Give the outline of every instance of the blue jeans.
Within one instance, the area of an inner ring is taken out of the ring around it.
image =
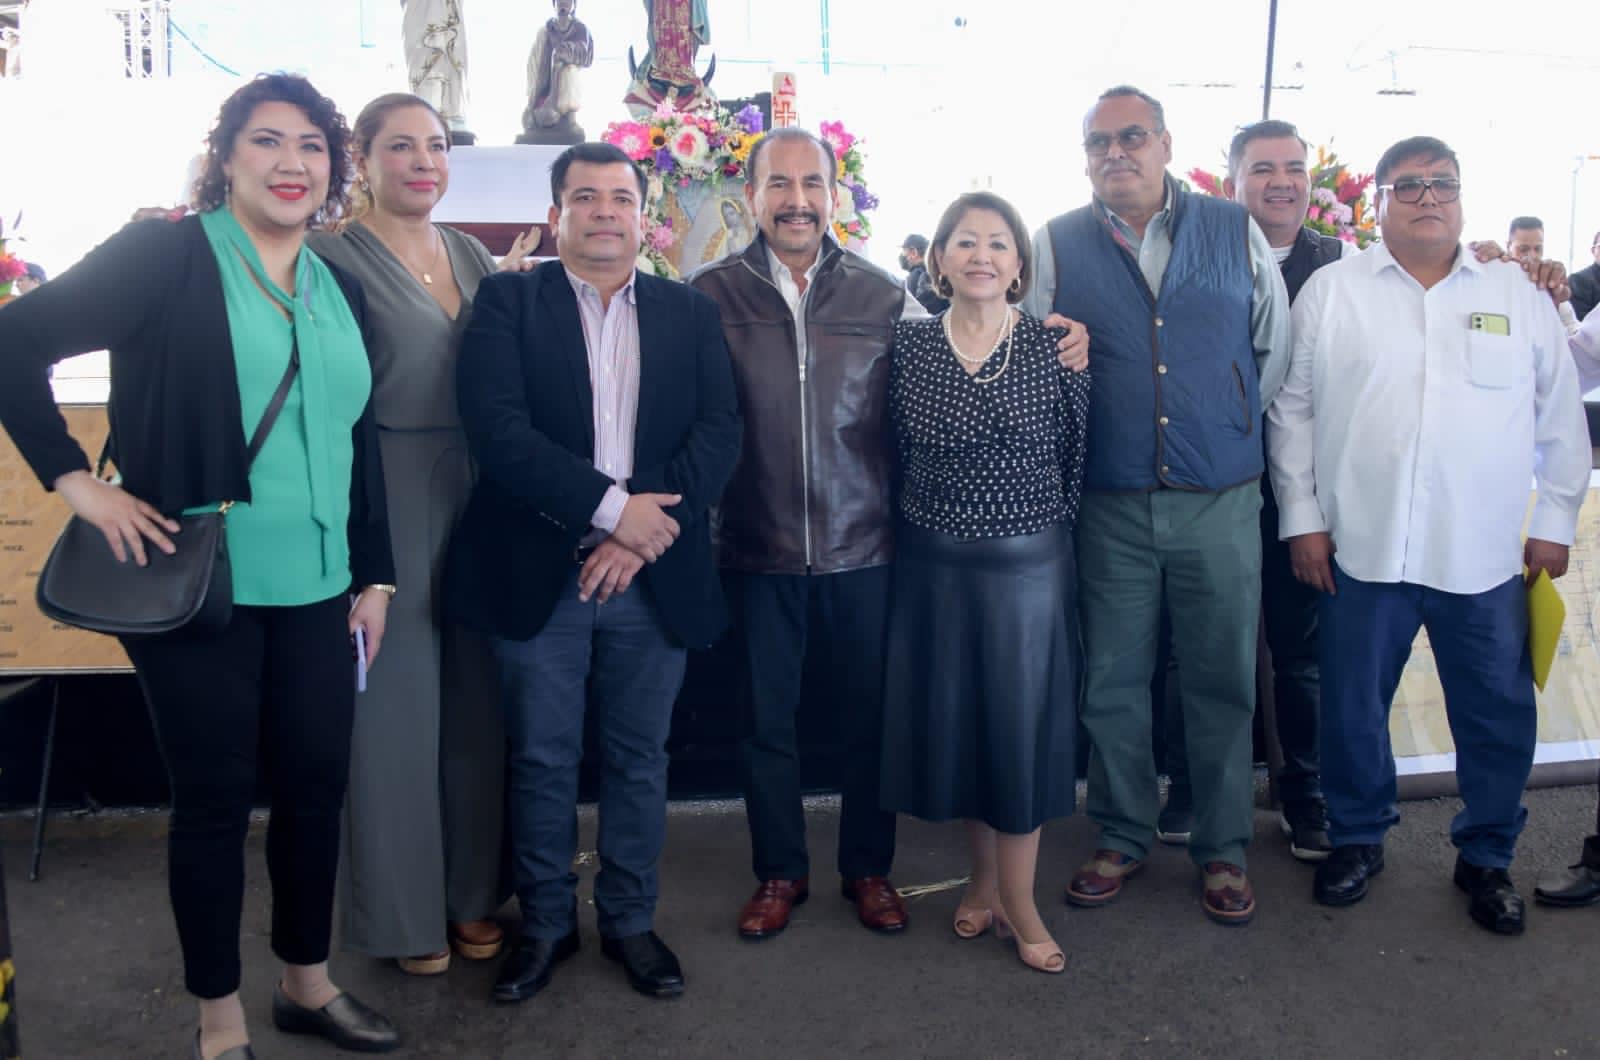
[[[1351,577],[1334,564],[1338,594],[1321,599],[1322,777],[1329,810],[1331,838],[1336,845],[1381,843],[1387,830],[1398,821],[1395,765],[1388,729],[1390,706],[1419,627],[1427,630],[1444,691],[1448,721],[1456,749],[1456,772],[1464,808],[1452,822],[1451,839],[1467,862],[1484,868],[1508,868],[1527,815],[1520,801],[1533,762],[1537,717],[1529,652],[1525,588],[1520,575],[1482,594],[1454,594],[1407,583],[1366,583]]]
[[[586,710],[595,710],[602,758],[598,851],[600,863],[594,893],[601,935],[618,938],[651,930],[658,891],[658,863],[664,840],[668,762],[666,747],[673,705],[683,680],[686,652],[669,634],[641,581],[603,605],[577,600],[577,565],[547,625],[529,641],[494,639],[493,648],[500,670],[509,752],[509,814],[515,881],[526,937],[555,940],[576,929],[576,875],[571,868],[577,845],[576,809]]]

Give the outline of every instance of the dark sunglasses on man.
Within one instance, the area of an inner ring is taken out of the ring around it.
[[[1133,152],[1144,146],[1150,136],[1161,133],[1161,128],[1149,130],[1137,125],[1132,125],[1111,133],[1098,132],[1089,134],[1082,143],[1088,156],[1099,157],[1108,154],[1111,144],[1114,140],[1125,152]]]

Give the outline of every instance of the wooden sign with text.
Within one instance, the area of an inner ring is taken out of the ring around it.
[[[64,626],[43,616],[35,604],[35,589],[39,572],[71,511],[57,495],[43,489],[7,435],[0,431],[0,674],[95,673],[131,671],[130,664],[117,639]],[[98,454],[108,431],[105,406],[61,406],[71,433],[88,454]]]

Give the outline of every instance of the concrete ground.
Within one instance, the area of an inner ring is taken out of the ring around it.
[[[911,901],[912,926],[902,937],[876,937],[857,926],[831,875],[838,813],[824,801],[811,810],[814,893],[783,937],[752,945],[735,936],[734,915],[752,887],[744,822],[739,804],[677,803],[671,816],[657,928],[684,962],[689,992],[675,1002],[642,999],[601,954],[587,905],[581,950],[540,997],[520,1006],[497,1007],[488,1000],[495,964],[456,963],[444,978],[411,978],[385,963],[347,954],[334,957],[335,979],[395,1019],[408,1039],[402,1056],[470,1058],[573,1057],[993,1057],[1600,1057],[1600,1013],[1592,971],[1600,934],[1600,909],[1561,911],[1530,906],[1529,930],[1520,940],[1491,936],[1467,920],[1465,898],[1449,883],[1454,854],[1446,835],[1455,800],[1408,803],[1388,845],[1388,868],[1363,904],[1336,912],[1311,902],[1311,870],[1290,859],[1272,813],[1258,812],[1251,867],[1260,913],[1249,928],[1223,928],[1203,918],[1195,874],[1181,849],[1160,848],[1114,907],[1090,911],[1065,908],[1059,895],[1072,869],[1093,847],[1093,829],[1081,815],[1047,827],[1039,873],[1040,905],[1069,958],[1065,975],[1030,972],[999,940],[957,940],[948,925],[960,890],[941,890]],[[186,1057],[195,1009],[181,987],[178,947],[166,903],[162,817],[100,814],[53,821],[42,881],[25,881],[27,817],[0,817],[24,1052],[29,1059]],[[246,1004],[260,1057],[333,1057],[331,1046],[281,1036],[268,1025],[274,966],[267,942],[268,896],[259,829],[252,835],[243,944]],[[1529,898],[1536,875],[1569,862],[1594,818],[1593,788],[1534,791],[1515,877]],[[902,887],[946,881],[963,873],[960,827],[902,823],[895,880]],[[582,840],[592,849],[594,816],[586,811]],[[588,894],[594,866],[586,864],[582,893]]]

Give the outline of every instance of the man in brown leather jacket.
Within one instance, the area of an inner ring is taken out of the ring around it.
[[[838,163],[830,146],[803,129],[776,128],[758,143],[748,162],[746,198],[761,234],[748,249],[706,266],[688,281],[718,302],[745,422],[743,451],[720,508],[719,559],[751,675],[741,733],[741,763],[758,889],[741,911],[738,930],[747,939],[768,938],[786,928],[793,906],[807,898],[809,869],[802,804],[796,720],[808,654],[827,676],[828,688],[813,697],[835,708],[843,791],[837,868],[863,925],[878,932],[900,932],[907,923],[905,908],[888,879],[894,848],[895,818],[879,808],[884,643],[892,553],[892,449],[887,410],[890,339],[897,319],[928,314],[894,277],[841,246],[831,236]],[[1062,355],[1069,364],[1086,361],[1087,339],[1075,326]]]

